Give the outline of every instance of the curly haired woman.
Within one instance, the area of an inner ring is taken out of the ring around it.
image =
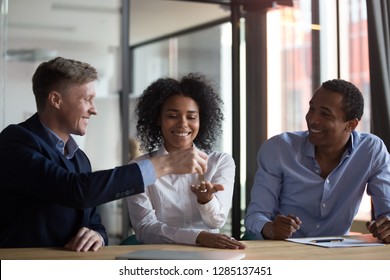
[[[141,148],[148,153],[134,160],[136,161],[191,147],[195,147],[208,153],[208,159],[207,172],[202,176],[195,174],[169,175],[159,178],[154,184],[147,187],[145,193],[133,196],[127,200],[129,209],[131,223],[134,229],[137,240],[143,243],[174,243],[198,245],[209,247],[235,249],[241,249],[246,246],[227,235],[219,234],[219,230],[226,222],[231,205],[234,184],[235,166],[233,158],[225,153],[211,151],[215,141],[220,134],[223,118],[222,107],[222,101],[210,82],[202,74],[189,74],[179,81],[171,78],[161,78],[151,84],[143,93],[139,99],[135,112],[138,120],[137,129],[138,137],[141,143]]]

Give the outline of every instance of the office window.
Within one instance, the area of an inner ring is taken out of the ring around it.
[[[365,103],[363,116],[357,128],[358,131],[366,132],[370,132],[371,114],[370,84],[369,65],[368,42],[367,17],[366,0],[350,0],[348,1],[339,1],[340,5],[340,62],[340,77],[350,81],[356,85],[361,91],[363,95]],[[357,220],[370,220],[371,216],[371,201],[369,196],[365,193],[359,211],[356,217]]]
[[[371,115],[370,84],[369,65],[368,42],[367,17],[366,1],[364,0],[351,0],[347,1],[340,1],[340,51],[340,77],[350,81],[356,85],[362,92],[365,102],[365,110],[361,121],[357,129],[360,131],[370,132]]]
[[[275,9],[271,9],[267,15],[267,40],[268,44],[267,51],[268,103],[268,137],[278,134],[284,131],[301,130],[307,129],[304,120],[307,106],[312,94],[312,32],[318,28],[311,23],[311,0],[302,0],[300,1],[294,1],[294,7],[289,7],[281,6]]]
[[[336,1],[318,1],[320,14],[319,16],[320,24],[313,24],[311,0],[294,1],[294,7],[279,7],[268,12],[267,17],[268,63],[267,67],[268,81],[268,128],[269,126],[268,137],[287,130],[306,130],[306,124],[304,119],[313,90],[320,85],[312,84],[314,75],[320,73],[320,83],[328,79],[339,78],[349,80],[360,88],[364,95],[366,103],[366,110],[364,118],[359,126],[360,130],[369,131],[370,115],[368,47],[367,20],[365,0]],[[316,55],[317,51],[313,45],[313,34],[320,32],[319,58]],[[340,6],[335,6],[338,1]],[[339,25],[335,24],[339,21]]]

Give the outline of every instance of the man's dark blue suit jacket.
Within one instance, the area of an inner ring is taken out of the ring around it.
[[[61,247],[68,243],[81,227],[87,227],[100,233],[107,244],[107,235],[95,207],[100,204],[127,196],[143,192],[144,186],[141,173],[137,164],[133,164],[102,171],[92,172],[89,160],[83,151],[79,149],[72,160],[66,159],[55,147],[39,120],[37,113],[26,121],[17,125],[10,125],[1,132],[0,139],[0,247]]]

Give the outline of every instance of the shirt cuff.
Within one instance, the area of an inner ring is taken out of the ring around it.
[[[203,209],[201,211],[205,212],[203,213],[208,213],[213,211],[213,209],[216,209],[219,205],[219,203],[215,195],[215,193],[213,197],[208,203],[202,204],[198,202],[198,205],[199,209]]]
[[[145,188],[150,185],[151,185],[155,182],[157,178],[155,170],[153,165],[149,159],[145,159],[138,162],[137,163],[140,169],[142,177],[143,177],[144,186]]]
[[[250,232],[256,236],[256,239],[261,240],[265,240],[264,236],[262,234],[263,226],[264,228],[265,224],[269,222],[269,220],[261,220],[257,222],[255,227],[253,228],[259,229],[254,232],[253,233],[250,229],[249,232]]]
[[[174,238],[174,242],[179,244],[183,244],[196,245],[196,239],[200,232],[204,231],[204,229],[190,229],[186,230],[180,230],[175,234]]]

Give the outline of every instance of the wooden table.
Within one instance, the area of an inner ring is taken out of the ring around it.
[[[298,244],[286,241],[280,241],[264,240],[262,241],[242,241],[248,246],[243,251],[247,260],[390,260],[390,245],[374,247],[325,248],[308,245]],[[138,250],[170,250],[193,251],[225,251],[216,249],[184,245],[155,244],[157,245],[139,245],[117,246],[106,246],[96,252],[75,252],[66,250],[62,248],[26,248],[0,249],[0,260],[29,260],[33,259],[40,260],[71,260],[75,259],[94,260],[112,260],[119,255]]]

